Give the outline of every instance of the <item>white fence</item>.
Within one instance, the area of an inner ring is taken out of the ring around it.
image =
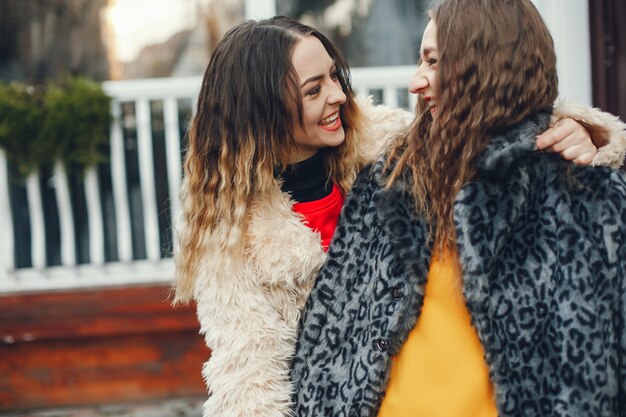
[[[59,163],[47,177],[38,172],[32,173],[18,189],[12,182],[4,152],[0,152],[0,294],[18,292],[162,282],[172,280],[174,269],[170,256],[172,220],[180,210],[178,196],[181,180],[181,137],[201,84],[201,77],[105,82],[104,89],[113,99],[109,163],[89,169],[83,181],[71,181]],[[388,106],[413,108],[415,98],[408,93],[407,87],[415,66],[380,68],[357,68],[352,71],[353,85],[359,95],[373,95]],[[83,195],[84,210],[72,200],[72,195]],[[16,204],[18,192],[10,190],[22,190],[24,205]],[[28,218],[17,231],[15,218]],[[81,223],[81,210],[86,212],[86,220]]]

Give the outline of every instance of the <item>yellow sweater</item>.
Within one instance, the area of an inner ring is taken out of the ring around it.
[[[482,347],[475,330],[471,325],[469,316],[461,291],[461,274],[456,253],[444,252],[443,256],[433,256],[425,290],[425,299],[420,317],[397,356],[393,358],[390,381],[377,417],[496,417],[497,413],[492,385],[490,381]]]

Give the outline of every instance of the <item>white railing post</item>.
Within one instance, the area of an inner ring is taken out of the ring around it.
[[[14,255],[15,248],[14,243],[14,232],[11,211],[9,187],[9,175],[7,159],[4,151],[0,148],[0,230],[2,230],[2,239],[0,239],[0,288],[4,287],[4,283],[8,281],[9,273],[15,269]]]
[[[370,95],[369,92],[368,88],[363,87],[359,87],[357,90],[355,87],[355,92],[357,96],[367,97]]]
[[[409,111],[413,113],[415,112],[415,108],[417,103],[417,95],[413,94],[409,94]]]
[[[46,267],[45,234],[45,225],[44,220],[40,185],[39,172],[38,170],[28,175],[26,182],[26,186],[30,220],[31,236],[31,251],[32,267],[36,269],[42,269]]]
[[[391,87],[386,87],[383,91],[383,101],[386,106],[394,108],[399,106],[398,95],[398,88],[394,86],[389,86]]]
[[[118,257],[120,262],[131,262],[133,257],[131,233],[130,213],[128,199],[125,162],[125,151],[123,133],[121,119],[121,105],[119,101],[113,100],[112,105],[112,109],[113,119],[111,129],[111,157],[110,161],[111,167],[113,197],[115,205]]]
[[[411,78],[415,71],[415,66],[411,65],[401,66],[383,68],[377,68],[373,67],[363,68],[356,68],[351,71],[352,85],[357,94],[363,96],[368,96],[370,91],[374,89],[382,89],[383,93],[383,104],[390,107],[397,107],[399,103],[399,90],[403,90],[408,92],[408,88]],[[411,104],[411,97],[409,101]]]
[[[173,97],[169,97],[164,100],[164,119],[165,129],[166,155],[169,192],[172,227],[174,227],[181,209],[180,207],[179,192],[181,184],[181,152],[180,143],[179,124],[177,100]]]
[[[76,266],[75,233],[73,213],[67,176],[62,163],[59,159],[54,166],[53,180],[58,209],[59,215],[61,252],[61,263],[65,266]]]
[[[85,186],[85,195],[88,214],[89,234],[89,248],[90,264],[99,266],[104,264],[104,246],[103,219],[98,181],[97,168],[94,166],[87,169],[84,186]]]
[[[143,208],[146,251],[148,260],[152,261],[156,261],[160,259],[160,244],[158,224],[158,213],[156,203],[156,197],[154,175],[153,151],[151,127],[150,108],[148,99],[141,98],[136,101],[137,141],[140,179]]]

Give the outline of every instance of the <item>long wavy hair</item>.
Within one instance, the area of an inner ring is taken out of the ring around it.
[[[431,234],[438,248],[455,247],[455,230],[453,216],[454,200],[461,187],[475,176],[477,159],[488,143],[498,134],[507,130],[537,111],[551,112],[558,90],[555,53],[552,38],[537,10],[530,0],[444,0],[434,7],[429,14],[436,24],[438,63],[434,88],[438,112],[433,116],[419,96],[415,119],[405,135],[395,142],[390,151],[387,161],[388,172],[387,183],[388,188],[401,177],[411,182],[417,212],[428,220],[431,226]]]
[[[275,173],[281,173],[296,153],[293,129],[296,121],[303,125],[302,102],[298,77],[292,65],[292,53],[299,40],[309,36],[318,38],[336,65],[340,84],[347,98],[339,113],[346,133],[345,142],[325,152],[325,163],[330,179],[345,193],[356,175],[357,153],[354,136],[360,133],[361,114],[355,102],[346,61],[330,41],[318,31],[291,18],[278,16],[270,19],[259,21],[247,21],[231,29],[218,44],[205,72],[197,104],[197,110],[188,132],[188,145],[184,167],[185,177],[181,193],[184,230],[177,233],[178,244],[175,255],[177,271],[174,302],[187,301],[193,297],[193,289],[200,259],[209,250],[219,250],[221,256],[234,262],[242,260],[245,245],[246,223],[251,203],[254,199],[278,189]]]

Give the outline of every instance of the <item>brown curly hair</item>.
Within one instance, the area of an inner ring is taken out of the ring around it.
[[[339,113],[346,133],[345,142],[325,152],[325,162],[330,178],[345,194],[357,173],[357,150],[354,137],[360,134],[363,122],[352,91],[347,63],[331,42],[318,31],[291,18],[279,16],[270,19],[259,21],[247,21],[231,29],[217,46],[204,75],[195,114],[188,132],[188,145],[184,167],[185,177],[181,193],[183,227],[177,231],[178,245],[175,249],[176,276],[174,302],[187,301],[192,298],[199,261],[207,250],[218,250],[226,259],[243,260],[246,226],[249,206],[254,199],[278,189],[276,174],[282,172],[296,151],[293,135],[294,119],[303,124],[302,103],[298,79],[291,61],[294,46],[304,37],[313,36],[319,39],[336,65],[339,81],[347,98]]]
[[[430,16],[436,24],[436,35],[438,58],[435,91],[438,112],[433,117],[419,96],[415,120],[405,135],[392,146],[387,161],[389,172],[386,186],[391,186],[399,177],[408,177],[412,182],[417,212],[431,222],[431,234],[439,248],[455,246],[455,232],[453,216],[454,200],[461,187],[475,176],[477,158],[495,136],[519,123],[533,113],[539,111],[551,112],[558,90],[556,59],[552,37],[537,10],[530,0],[444,0],[432,9]]]

